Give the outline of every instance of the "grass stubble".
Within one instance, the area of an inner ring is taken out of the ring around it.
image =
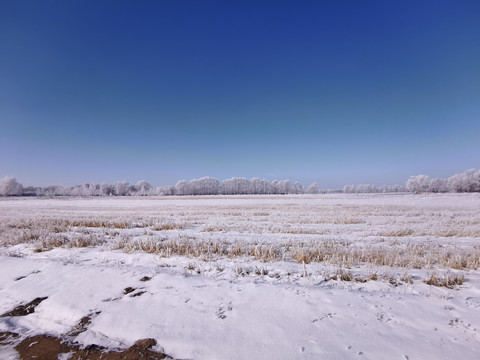
[[[296,204],[268,202],[257,205],[235,205],[235,197],[229,205],[202,205],[201,201],[194,207],[172,205],[160,208],[129,208],[111,211],[107,208],[96,209],[51,209],[41,212],[22,209],[13,214],[0,211],[0,246],[7,248],[19,244],[30,244],[38,253],[56,248],[102,247],[102,249],[121,250],[127,253],[144,252],[166,258],[180,256],[213,263],[226,258],[235,261],[249,259],[265,263],[287,262],[305,265],[314,263],[327,264],[339,268],[324,279],[361,282],[386,279],[366,273],[361,276],[353,274],[351,269],[366,268],[379,268],[404,269],[404,274],[410,271],[425,269],[431,271],[423,281],[427,285],[451,287],[463,284],[465,277],[462,271],[476,270],[480,265],[480,248],[474,241],[480,237],[480,214],[476,208],[449,207],[442,204],[435,206],[408,205],[376,204],[372,205],[340,204]],[[412,282],[411,276],[403,275],[397,280],[404,283]],[[263,271],[253,270],[249,273],[264,275]]]

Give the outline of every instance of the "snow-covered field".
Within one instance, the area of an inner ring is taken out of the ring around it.
[[[47,297],[27,316],[0,316],[0,332],[14,332],[24,337],[40,334],[52,334],[83,345],[96,344],[113,348],[127,348],[140,338],[157,339],[156,349],[179,359],[479,359],[480,345],[480,194],[380,195],[337,194],[332,195],[173,197],[60,199],[12,198],[0,200],[0,315],[40,297]],[[14,344],[0,346],[0,358],[15,359]],[[86,315],[91,321],[80,331],[72,331]]]

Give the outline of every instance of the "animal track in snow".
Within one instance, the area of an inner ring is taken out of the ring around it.
[[[217,318],[222,319],[222,320],[226,318],[227,317],[225,313],[227,312],[225,311],[232,311],[233,309],[232,303],[230,301],[226,307],[224,305],[220,305],[216,313]]]
[[[313,320],[312,322],[315,323],[319,321],[321,321],[325,319],[331,319],[337,314],[335,313],[328,313],[319,318]]]

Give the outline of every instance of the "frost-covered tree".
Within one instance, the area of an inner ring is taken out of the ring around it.
[[[139,180],[135,186],[135,194],[141,196],[146,196],[151,195],[153,191],[153,187],[147,182],[144,180]]]
[[[175,195],[187,195],[188,188],[188,184],[186,180],[180,180],[176,183],[175,188]]]
[[[220,184],[218,180],[214,178],[208,177],[204,177],[200,179],[200,180],[203,190],[204,195],[217,195],[219,194]]]
[[[254,194],[269,194],[272,192],[272,188],[271,184],[265,179],[253,178],[250,181],[250,185],[251,193]]]
[[[90,196],[102,196],[103,194],[102,192],[102,188],[100,184],[90,184],[86,183],[88,184],[83,184],[74,186],[68,189],[67,191],[68,195],[73,196],[89,197]]]
[[[206,185],[203,178],[201,179],[193,179],[189,181],[187,186],[186,193],[188,195],[205,195],[206,191]]]
[[[84,184],[82,185],[76,185],[68,189],[68,194],[71,196],[86,196],[91,195],[87,193],[86,188],[88,185],[89,184]]]
[[[304,193],[304,189],[302,185],[301,185],[298,181],[294,183],[293,188],[293,193],[296,194],[302,194]]]
[[[250,188],[250,183],[248,179],[244,178],[240,178],[232,177],[234,178],[227,179],[222,182],[220,191],[222,194],[229,195],[247,194]]]
[[[453,175],[447,179],[441,178],[430,179],[428,176],[424,175],[413,176],[407,181],[406,186],[409,191],[449,192],[480,192],[480,171],[476,171],[475,169],[469,169],[462,173]]]
[[[158,187],[154,189],[151,195],[169,196],[173,195],[177,195],[175,186],[165,186],[161,187]]]
[[[101,192],[102,196],[111,196],[115,195],[115,186],[111,184],[102,183],[100,186],[101,188]]]
[[[395,185],[389,186],[391,185],[385,185],[381,187],[378,187],[372,184],[359,184],[357,185],[345,185],[343,189],[344,194],[345,193],[380,193],[397,192],[401,191],[402,187]],[[335,192],[337,191],[332,191]]]
[[[403,187],[399,185],[384,185],[378,189],[379,192],[384,193],[393,193],[404,192],[406,191],[405,187]]]
[[[307,188],[305,192],[308,194],[318,194],[319,192],[318,183],[316,182],[314,182]]]
[[[355,191],[353,192],[360,193],[373,193],[377,192],[377,188],[373,185],[369,184],[360,184],[355,187]]]
[[[262,180],[258,178],[254,178],[250,179],[250,190],[252,194],[261,194],[262,192]]]
[[[413,176],[408,179],[406,183],[406,186],[407,190],[414,192],[424,192],[428,191],[430,184],[430,178],[426,175],[416,175],[418,176]]]
[[[128,182],[124,181],[119,181],[114,184],[115,190],[115,195],[120,196],[125,196],[129,195],[130,186]]]
[[[189,195],[217,195],[219,192],[220,185],[218,180],[210,177],[205,177],[198,179],[192,179],[188,184],[187,191]]]
[[[40,187],[35,188],[34,192],[31,193],[31,195],[44,196],[50,197],[55,196],[65,196],[69,194],[69,189],[59,185],[50,185],[52,186]]]
[[[447,179],[439,178],[433,178],[435,179],[431,179],[430,182],[428,190],[429,192],[440,193],[447,192],[448,190],[448,188]]]
[[[271,194],[278,194],[280,190],[280,184],[279,186],[280,181],[276,179],[274,179],[271,183]]]
[[[292,193],[292,186],[290,180],[282,180],[277,183],[277,193],[280,194],[288,194]]]
[[[447,186],[450,192],[480,192],[480,171],[475,171],[475,169],[469,169],[463,173],[454,175],[447,180]]]
[[[18,183],[15,178],[8,176],[3,177],[5,178],[0,179],[0,196],[19,196],[23,194],[23,188],[22,184]]]

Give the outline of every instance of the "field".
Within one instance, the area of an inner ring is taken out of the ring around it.
[[[110,349],[127,349],[140,339],[153,338],[157,344],[149,349],[180,359],[477,359],[480,349],[480,194],[334,194],[326,195],[87,198],[0,198],[0,316],[0,358],[16,359],[15,347],[23,340],[36,335],[51,335],[82,348],[94,344]],[[13,310],[40,298],[30,305],[31,313],[16,316]]]

